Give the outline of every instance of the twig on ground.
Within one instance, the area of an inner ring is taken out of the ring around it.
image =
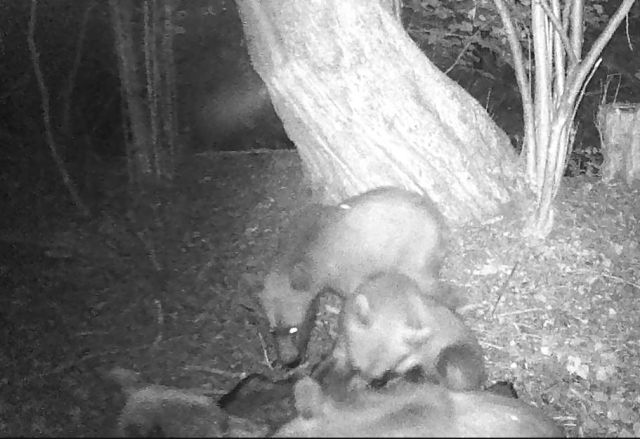
[[[529,308],[529,309],[513,311],[500,314],[497,315],[498,318],[504,317],[512,315],[516,315],[531,312],[540,311],[544,311],[544,309],[540,308]]]
[[[603,277],[606,277],[620,282],[625,283],[636,288],[640,290],[640,284],[635,283],[630,281],[628,281],[616,275],[602,274]]]
[[[484,347],[490,347],[494,349],[499,350],[501,351],[505,349],[504,347],[492,344],[487,342],[481,341],[478,342]]]
[[[246,372],[233,372],[217,368],[204,366],[188,365],[183,367],[184,370],[204,372],[212,374],[220,375],[229,378],[238,379],[242,379],[246,377]]]
[[[260,331],[256,329],[257,331],[258,337],[262,348],[264,363],[268,366],[270,370],[274,370],[273,369],[270,359],[269,359],[267,347],[263,337]]]
[[[493,307],[491,314],[492,318],[494,317],[496,309],[498,305],[504,294],[504,292],[509,282],[513,276],[519,264],[518,260],[514,265],[509,275],[503,283],[501,287],[498,292],[498,297]]]

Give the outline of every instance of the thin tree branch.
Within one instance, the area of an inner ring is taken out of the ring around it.
[[[451,65],[444,73],[447,74],[450,72],[459,61],[466,52],[471,44],[475,41],[474,37],[478,34],[479,30],[475,32],[469,37],[465,45],[462,49],[457,57]]]
[[[69,129],[71,114],[71,100],[75,83],[75,81],[82,57],[83,50],[86,32],[87,23],[91,12],[97,3],[91,1],[87,6],[83,14],[81,21],[80,28],[76,42],[74,61],[67,80],[67,84],[64,90],[62,101],[64,106],[62,112],[62,130],[66,133]]]
[[[540,5],[551,22],[556,32],[562,40],[565,51],[568,55],[570,59],[571,65],[576,65],[579,61],[576,54],[574,52],[570,41],[566,33],[563,32],[563,28],[562,24],[557,16],[553,12],[549,7],[545,0],[536,0]]]
[[[525,70],[525,65],[521,45],[510,12],[503,0],[494,0],[494,3],[502,20],[509,43],[511,49],[518,86],[520,91],[523,109],[524,129],[524,136],[523,147],[527,149],[526,155],[532,154],[535,148],[533,103],[530,86]],[[533,160],[527,158],[528,163],[533,163]]]
[[[562,28],[564,33],[568,35],[569,29],[569,21],[570,15],[572,8],[573,3],[574,5],[574,0],[566,0],[565,3],[562,13]]]
[[[89,210],[82,201],[76,188],[67,171],[64,163],[59,153],[53,136],[50,113],[50,104],[49,93],[44,81],[44,77],[40,67],[39,54],[35,41],[35,31],[37,4],[37,0],[32,0],[31,3],[27,40],[35,75],[40,93],[41,97],[41,107],[46,141],[55,164],[68,191],[76,207],[83,216],[89,216]]]
[[[572,45],[572,50],[580,60],[582,53],[584,34],[584,0],[572,0],[567,2],[573,4],[570,18],[571,22],[571,33],[570,38]]]
[[[562,98],[569,102],[574,102],[581,89],[586,78],[588,76],[604,48],[623,19],[628,13],[635,0],[623,0],[618,9],[611,18],[605,28],[596,40],[586,56],[583,60],[569,71],[567,86]]]

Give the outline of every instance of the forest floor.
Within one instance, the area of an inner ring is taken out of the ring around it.
[[[201,155],[183,166],[174,186],[151,194],[128,220],[121,207],[106,207],[89,221],[50,221],[48,230],[17,222],[0,233],[0,340],[0,436],[62,435],[91,436],[112,434],[125,398],[118,386],[105,377],[110,368],[120,367],[141,372],[146,381],[219,396],[229,391],[246,374],[257,371],[274,377],[283,376],[267,364],[274,354],[266,345],[265,321],[254,297],[276,248],[277,235],[292,213],[309,202],[295,151],[264,154]],[[490,381],[512,380],[522,400],[539,406],[572,436],[639,436],[640,428],[640,190],[604,184],[590,177],[565,178],[559,195],[554,230],[545,242],[534,248],[523,245],[520,236],[524,220],[506,217],[456,229],[442,277],[469,295],[464,320],[476,333],[485,352]],[[338,311],[325,305],[318,318],[318,329],[325,330]]]

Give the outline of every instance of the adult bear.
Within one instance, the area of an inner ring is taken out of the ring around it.
[[[395,187],[380,187],[348,199],[337,206],[312,205],[294,218],[288,228],[281,236],[277,254],[259,297],[277,341],[280,360],[291,367],[304,358],[317,310],[317,297],[323,290],[329,290],[347,298],[367,276],[380,271],[396,271],[411,278],[425,295],[452,309],[460,303],[448,290],[439,284],[439,274],[445,253],[446,226],[443,217],[434,204],[427,196]]]

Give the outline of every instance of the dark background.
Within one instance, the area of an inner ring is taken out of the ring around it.
[[[241,24],[233,1],[179,1],[177,24],[181,30],[175,39],[175,56],[177,69],[179,130],[185,151],[242,150],[257,148],[292,148],[272,107],[264,84],[252,68],[246,52]],[[70,0],[44,0],[39,2],[36,38],[42,68],[50,95],[55,137],[71,174],[85,197],[95,201],[109,195],[121,182],[107,170],[122,166],[124,147],[118,74],[107,2],[98,2],[91,11],[79,69],[72,89],[70,126],[63,126],[62,109],[76,48],[78,31],[84,10],[89,3]],[[29,2],[15,0],[3,3],[0,17],[2,62],[0,66],[0,157],[2,168],[1,186],[5,199],[12,200],[13,206],[42,204],[62,188],[43,136],[40,95],[36,85],[26,41]],[[640,96],[640,57],[635,50],[640,40],[636,5],[626,34],[624,22],[604,51],[602,63],[588,86],[576,118],[577,132],[569,173],[596,172],[600,160],[598,135],[594,122],[598,106],[603,98],[603,83],[611,77],[607,100],[636,102]],[[494,119],[509,135],[515,148],[520,149],[522,137],[521,105],[513,72],[505,57],[495,51],[488,34],[486,40],[472,44],[449,74],[483,104]],[[403,11],[403,23],[427,55],[443,70],[452,66],[460,48],[445,44],[431,44],[424,34],[425,26],[445,22],[422,15],[407,2]],[[588,24],[585,45],[586,49],[601,29]]]

